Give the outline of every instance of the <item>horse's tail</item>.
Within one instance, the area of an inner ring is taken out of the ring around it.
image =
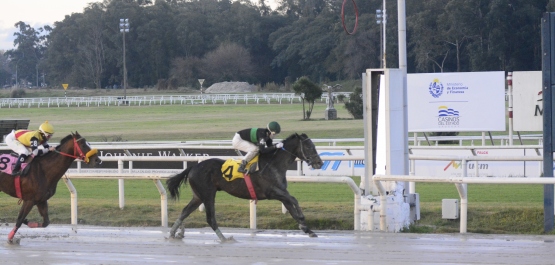
[[[187,181],[188,177],[188,173],[189,173],[192,167],[189,167],[182,172],[175,175],[166,180],[166,184],[170,193],[170,195],[171,199],[175,200],[179,198],[180,192],[180,186]]]

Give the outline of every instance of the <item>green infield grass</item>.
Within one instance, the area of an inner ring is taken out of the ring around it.
[[[363,120],[354,120],[340,103],[335,104],[338,114],[338,120],[324,120],[326,102],[316,102],[310,121],[302,121],[303,104],[248,104],[124,106],[38,108],[0,108],[0,119],[30,119],[30,128],[35,129],[46,120],[55,126],[56,132],[51,142],[55,143],[71,132],[77,131],[90,142],[135,141],[165,141],[214,140],[231,139],[235,132],[244,128],[265,126],[269,121],[275,120],[281,124],[282,132],[279,136],[284,138],[292,133],[304,133],[315,139],[364,138]],[[468,185],[468,232],[475,233],[543,234],[543,185],[478,185]],[[160,196],[151,180],[125,180],[125,195],[126,203],[124,209],[119,209],[117,180],[90,180],[76,179],[72,181],[78,192],[78,219],[80,224],[120,226],[160,226]],[[352,230],[354,225],[353,214],[354,197],[352,191],[344,184],[289,183],[289,192],[298,199],[310,227],[316,230],[338,229],[343,230]],[[454,184],[416,183],[416,189],[420,196],[421,219],[405,231],[427,233],[458,233],[460,221],[441,219],[441,199],[459,199]],[[217,219],[221,227],[249,227],[249,203],[220,192],[217,197],[216,209]],[[259,229],[298,229],[297,225],[290,215],[281,213],[281,204],[276,201],[258,201],[257,224]],[[70,196],[64,182],[60,181],[56,195],[49,202],[50,219],[53,224],[70,224]],[[0,193],[0,223],[14,223],[20,208],[18,200]],[[169,201],[169,221],[171,225],[192,196],[189,186],[183,186],[180,201]],[[207,227],[204,212],[195,212],[185,222],[187,227]],[[40,217],[34,208],[27,219],[40,221]],[[357,184],[360,180],[360,176],[352,176]]]

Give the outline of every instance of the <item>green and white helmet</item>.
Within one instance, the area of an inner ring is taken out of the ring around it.
[[[273,121],[269,123],[268,122],[267,128],[271,133],[275,134],[279,134],[281,130],[280,126],[277,122]]]

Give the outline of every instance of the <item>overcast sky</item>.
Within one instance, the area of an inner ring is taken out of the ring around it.
[[[48,25],[53,26],[54,21],[62,21],[66,15],[70,15],[73,13],[82,13],[85,7],[92,2],[102,2],[94,0],[1,0],[0,5],[0,50],[8,50],[14,48],[13,43],[14,38],[13,34],[18,31],[14,26],[17,22],[22,21],[36,29]],[[267,0],[267,3],[273,1]]]
[[[13,42],[14,38],[13,34],[18,31],[14,26],[17,22],[22,21],[28,24],[32,27],[36,29],[45,25],[52,25],[56,21],[62,21],[66,15],[70,15],[73,13],[82,13],[86,5],[91,2],[100,2],[93,0],[1,0],[0,7],[0,50],[14,49]]]

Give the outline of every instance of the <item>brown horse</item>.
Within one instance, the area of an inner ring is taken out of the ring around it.
[[[0,173],[0,191],[5,193],[13,197],[19,198],[23,202],[17,218],[15,226],[8,236],[8,243],[13,243],[15,234],[22,224],[26,224],[29,228],[46,227],[50,224],[48,213],[48,205],[47,201],[55,194],[58,182],[69,168],[76,158],[84,161],[88,164],[96,165],[102,163],[97,154],[97,150],[91,148],[88,142],[76,132],[64,137],[55,150],[39,157],[35,157],[27,166],[19,178],[3,172]],[[43,219],[43,223],[29,222],[26,217],[35,204],[39,212]]]
[[[296,199],[290,195],[287,189],[286,173],[288,166],[294,162],[297,157],[317,170],[324,165],[311,139],[305,134],[293,134],[283,141],[283,148],[272,152],[259,155],[259,170],[250,174],[255,196],[258,200],[272,199],[281,201],[298,224],[300,229],[311,237],[317,237],[317,235],[307,227],[303,213]],[[170,238],[181,238],[185,235],[183,221],[204,202],[207,221],[222,242],[234,239],[225,238],[219,229],[215,217],[215,198],[217,191],[222,190],[238,198],[252,199],[251,193],[244,178],[240,178],[233,181],[228,181],[223,177],[222,168],[225,161],[221,159],[213,158],[201,162],[172,177],[167,180],[168,189],[173,199],[179,198],[179,187],[188,180],[193,192],[193,197],[189,203],[182,211],[180,216],[173,225],[170,231]],[[176,232],[178,228],[182,229],[176,237]],[[232,169],[228,169],[224,172],[234,171]]]

